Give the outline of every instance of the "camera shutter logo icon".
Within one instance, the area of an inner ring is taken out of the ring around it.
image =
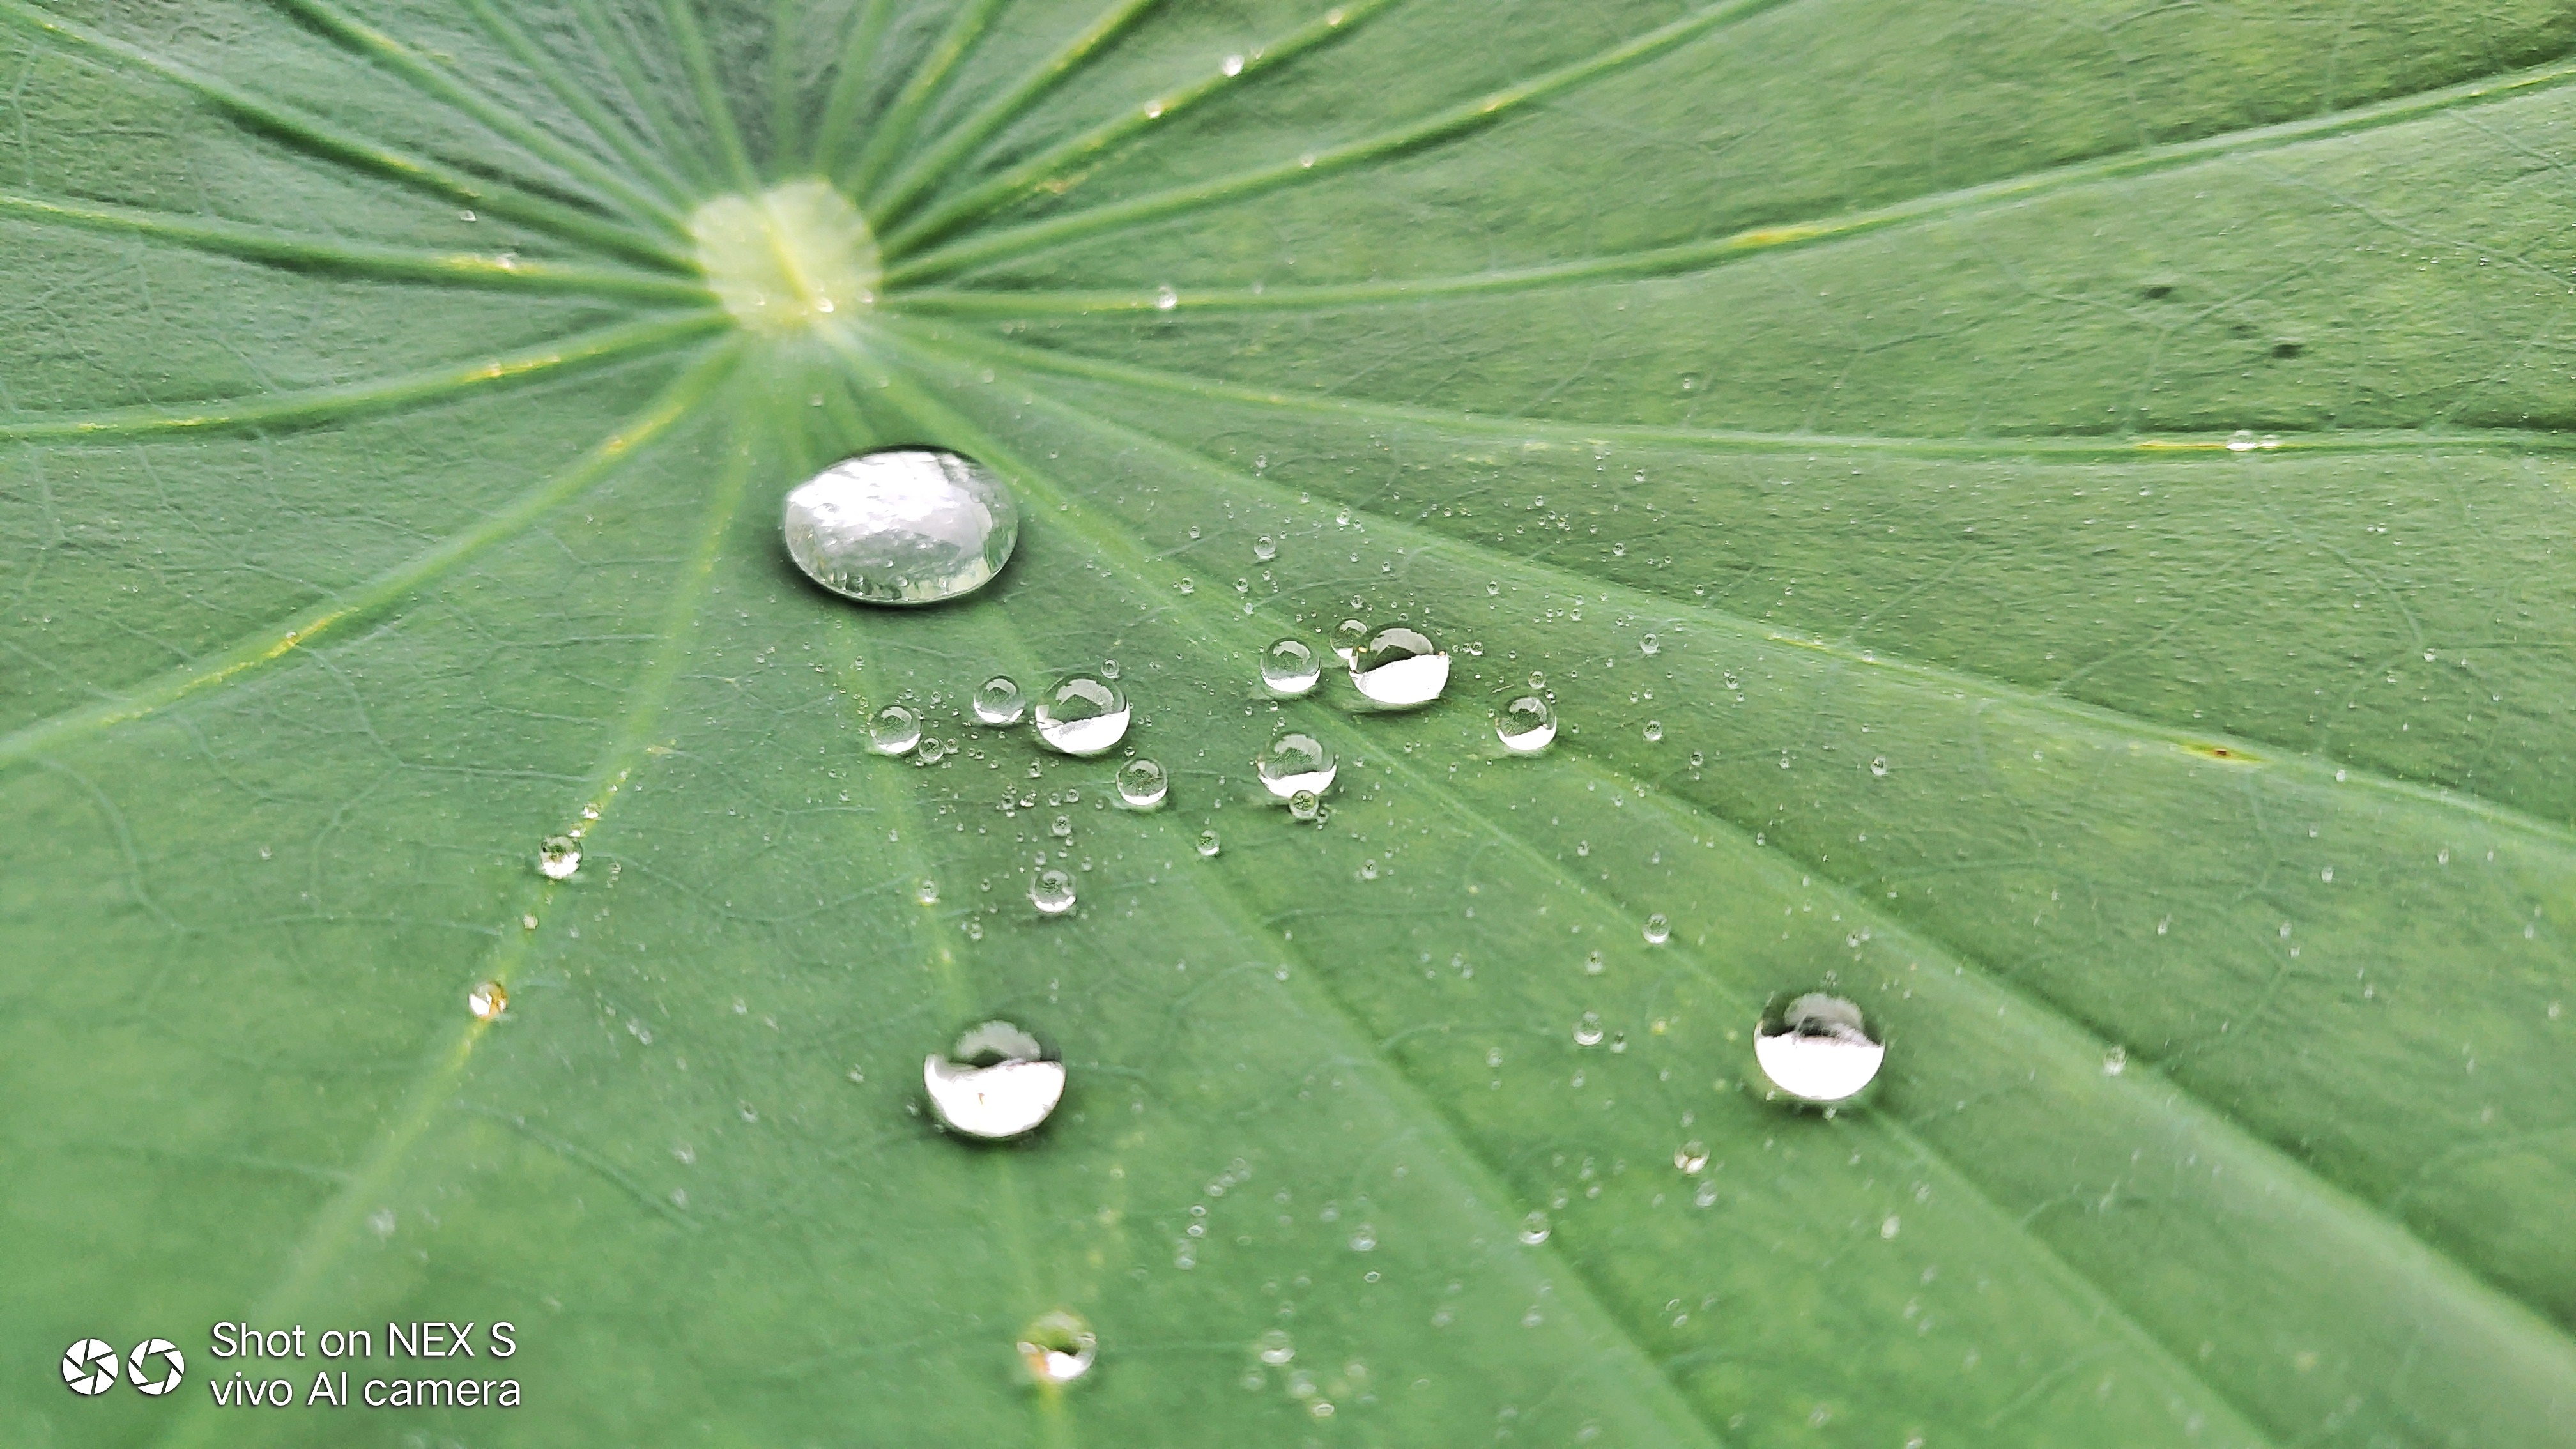
[[[179,1349],[167,1339],[152,1338],[136,1346],[127,1357],[127,1370],[130,1380],[139,1391],[148,1396],[160,1396],[175,1390],[181,1382],[185,1371],[184,1357]]]
[[[119,1372],[119,1359],[114,1349],[105,1342],[94,1338],[78,1341],[66,1351],[61,1364],[64,1381],[72,1392],[84,1396],[95,1396],[104,1393],[116,1383]]]

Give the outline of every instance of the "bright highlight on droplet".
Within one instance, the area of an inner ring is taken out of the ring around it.
[[[1168,795],[1169,779],[1164,767],[1152,759],[1140,757],[1124,762],[1117,771],[1115,784],[1122,806],[1134,810],[1152,810],[1162,805]]]
[[[1757,1029],[1754,1052],[1763,1072],[1781,1092],[1810,1103],[1833,1104],[1851,1099],[1871,1083],[1882,1066],[1886,1049],[1869,1030],[1862,1010],[1849,1000],[1821,992],[1800,995],[1767,1013]]]
[[[506,1010],[509,997],[504,986],[496,981],[487,980],[479,983],[469,991],[467,1002],[470,1014],[478,1021],[489,1022],[498,1019]]]
[[[1042,915],[1050,917],[1060,916],[1073,909],[1076,902],[1076,890],[1072,876],[1062,869],[1050,868],[1039,871],[1033,878],[1030,891],[1031,902]]]
[[[1010,1022],[988,1021],[962,1034],[950,1055],[933,1054],[925,1058],[924,1085],[937,1116],[951,1131],[988,1141],[1019,1136],[1044,1122],[1061,1099],[1067,1077],[1062,1063],[1049,1059],[1038,1040]]]
[[[922,732],[918,716],[913,710],[901,705],[892,705],[879,710],[872,718],[870,724],[870,749],[877,754],[899,757],[912,751],[920,741]]]
[[[1027,705],[1025,695],[1016,681],[1007,676],[997,676],[987,680],[976,689],[972,701],[972,709],[979,722],[989,726],[1002,727],[1016,724],[1025,716]]]
[[[1304,792],[1319,797],[1331,787],[1338,773],[1337,753],[1320,738],[1299,728],[1282,729],[1255,759],[1256,774],[1272,797],[1287,801]]]
[[[1544,749],[1556,736],[1557,726],[1553,709],[1544,698],[1536,694],[1525,694],[1512,699],[1495,714],[1495,726],[1498,739],[1505,749],[1515,754],[1532,754]]]
[[[1350,657],[1349,672],[1352,685],[1362,696],[1381,707],[1393,709],[1414,708],[1435,700],[1445,687],[1450,670],[1450,656],[1438,648],[1427,635],[1408,626],[1396,625],[1376,630]]]
[[[1087,1321],[1071,1310],[1057,1309],[1041,1315],[1023,1329],[1016,1347],[1031,1378],[1043,1385],[1056,1386],[1072,1382],[1089,1372],[1097,1358],[1097,1335]]]
[[[894,448],[866,454],[833,465],[787,494],[782,527],[786,546],[797,567],[824,589],[862,602],[895,605],[933,604],[975,591],[999,573],[1015,547],[1019,523],[1017,504],[997,474],[961,454],[930,448]]]
[[[1034,704],[1034,724],[1042,743],[1062,753],[1075,756],[1094,756],[1114,747],[1126,734],[1131,712],[1124,692],[1113,682],[1088,675],[1076,674],[1062,679],[1041,694]]]
[[[1315,651],[1303,641],[1292,638],[1282,638],[1264,650],[1260,668],[1265,687],[1273,694],[1284,697],[1302,696],[1312,691],[1320,679],[1321,663]]]
[[[553,835],[542,840],[537,864],[541,873],[550,880],[561,881],[568,879],[578,871],[581,859],[581,852],[576,841],[568,835]]]

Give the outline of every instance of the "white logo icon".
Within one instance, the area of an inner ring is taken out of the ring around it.
[[[167,1339],[152,1338],[136,1346],[127,1357],[127,1370],[130,1380],[139,1391],[148,1396],[161,1396],[179,1387],[185,1371],[184,1357],[179,1349]]]
[[[116,1383],[119,1371],[119,1361],[115,1350],[105,1342],[94,1338],[81,1340],[70,1347],[65,1354],[61,1366],[64,1380],[72,1392],[83,1396],[94,1396],[104,1393]]]

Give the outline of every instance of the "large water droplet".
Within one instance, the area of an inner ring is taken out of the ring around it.
[[[964,1135],[993,1141],[1021,1135],[1045,1121],[1060,1101],[1065,1085],[1064,1065],[1049,1058],[1036,1038],[1009,1022],[990,1020],[961,1035],[951,1054],[925,1057],[924,1083],[934,1109],[945,1126]]]
[[[1034,708],[1035,727],[1043,743],[1067,755],[1092,756],[1110,749],[1122,739],[1129,725],[1130,709],[1123,691],[1114,683],[1079,673],[1059,681],[1039,696]]]
[[[890,756],[901,756],[913,750],[921,738],[921,727],[916,713],[905,706],[892,705],[878,711],[870,723],[870,749],[877,753]]]
[[[1033,878],[1030,891],[1031,902],[1041,914],[1050,917],[1059,916],[1071,910],[1076,902],[1076,889],[1071,875],[1062,869],[1050,868],[1039,871]]]
[[[1265,650],[1261,662],[1261,672],[1264,684],[1272,693],[1285,697],[1301,696],[1310,692],[1320,680],[1321,663],[1313,649],[1303,641],[1284,637]]]
[[[576,841],[565,835],[547,836],[541,843],[538,864],[541,873],[550,880],[562,881],[571,877],[579,868],[581,853]]]
[[[1511,699],[1495,716],[1495,725],[1498,738],[1506,750],[1516,754],[1531,754],[1542,750],[1555,738],[1557,727],[1552,707],[1540,695],[1530,694]]]
[[[1166,798],[1169,785],[1167,772],[1157,761],[1142,757],[1126,761],[1117,772],[1115,782],[1123,806],[1137,810],[1150,810],[1160,806]]]
[[[1398,625],[1376,630],[1350,659],[1350,678],[1355,689],[1372,702],[1386,708],[1413,708],[1435,700],[1446,686],[1451,659],[1423,633],[1408,626]]]
[[[788,493],[783,529],[788,550],[799,567],[823,588],[864,602],[909,605],[933,603],[961,596],[982,586],[999,572],[1015,547],[1018,525],[1017,505],[996,474],[961,455],[940,450],[905,448],[880,451],[840,462]]]
[[[1869,1031],[1862,1010],[1851,1001],[1819,991],[1795,997],[1766,1015],[1756,1031],[1755,1051],[1762,1070],[1781,1091],[1807,1102],[1830,1105],[1854,1097],[1874,1079],[1884,1060],[1885,1048]]]
[[[1026,714],[1026,698],[1018,682],[1007,676],[995,676],[978,687],[972,699],[973,712],[979,721],[990,726],[1007,726],[1017,724]]]
[[[506,1010],[509,997],[504,986],[497,981],[487,980],[477,984],[469,992],[467,1004],[471,1015],[478,1021],[489,1022],[499,1018]]]
[[[1337,756],[1331,747],[1313,734],[1293,728],[1281,731],[1255,759],[1256,772],[1263,785],[1276,799],[1289,799],[1302,792],[1319,796],[1331,787],[1337,773]]]
[[[1023,1329],[1016,1347],[1031,1377],[1043,1385],[1061,1385],[1082,1377],[1094,1366],[1097,1350],[1097,1335],[1085,1319],[1069,1310],[1059,1309],[1042,1314]]]

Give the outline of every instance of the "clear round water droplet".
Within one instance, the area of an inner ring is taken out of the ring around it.
[[[1272,693],[1284,697],[1302,696],[1313,690],[1320,679],[1321,661],[1310,646],[1298,639],[1282,638],[1264,650],[1260,665],[1263,682]]]
[[[1534,1210],[1525,1215],[1517,1235],[1521,1243],[1533,1246],[1544,1243],[1550,1236],[1551,1224],[1548,1214],[1543,1210]]]
[[[1051,833],[1060,839],[1069,838],[1073,832],[1072,822],[1068,816],[1057,815],[1051,825]]]
[[[1556,737],[1557,725],[1552,705],[1536,693],[1513,698],[1496,713],[1495,726],[1498,739],[1505,749],[1515,754],[1533,754],[1545,748]]]
[[[1121,666],[1113,659],[1103,661],[1100,671],[1100,677],[1109,681],[1119,680],[1122,676]]]
[[[1649,944],[1658,945],[1666,943],[1670,936],[1670,924],[1667,917],[1662,913],[1650,913],[1643,924],[1643,936]]]
[[[1035,873],[1029,893],[1032,903],[1042,915],[1050,917],[1062,916],[1076,905],[1076,891],[1072,875],[1059,868],[1048,868]]]
[[[1274,798],[1291,799],[1302,792],[1319,796],[1330,788],[1338,772],[1336,752],[1317,736],[1295,728],[1281,730],[1255,760],[1256,772],[1263,785]]]
[[[1827,993],[1815,992],[1793,997],[1766,1013],[1756,1033],[1755,1056],[1765,1075],[1784,1093],[1809,1103],[1832,1104],[1851,1099],[1871,1083],[1884,1061],[1885,1047],[1869,1030],[1864,1014],[1854,1002]]]
[[[1302,822],[1310,822],[1320,819],[1321,804],[1318,796],[1312,791],[1300,790],[1288,797],[1288,807],[1292,818]]]
[[[1640,642],[1641,654],[1650,657],[1657,655],[1660,651],[1660,644],[1658,638],[1655,634],[1650,633],[1643,636]]]
[[[1027,708],[1026,697],[1018,683],[1008,676],[995,676],[978,687],[972,698],[973,713],[980,723],[990,726],[1007,726],[1017,724],[1024,718]]]
[[[947,756],[951,746],[946,742],[935,738],[924,736],[914,753],[914,758],[917,764],[928,765],[936,764]]]
[[[1604,953],[1596,948],[1588,953],[1582,963],[1583,973],[1589,975],[1601,975],[1606,968]]]
[[[940,899],[940,888],[935,880],[925,878],[916,885],[915,895],[919,903],[926,906],[937,904]]]
[[[1029,1375],[1040,1384],[1056,1387],[1083,1377],[1092,1367],[1097,1357],[1097,1336],[1088,1321],[1070,1310],[1056,1309],[1040,1315],[1021,1331],[1016,1347]]]
[[[1673,1160],[1676,1168],[1686,1174],[1696,1175],[1704,1170],[1709,1156],[1706,1146],[1697,1139],[1686,1142],[1676,1150]]]
[[[1335,653],[1347,665],[1352,663],[1357,653],[1368,641],[1371,632],[1366,622],[1356,619],[1346,619],[1335,627],[1330,639]]]
[[[2106,1051],[2103,1060],[2103,1070],[2106,1075],[2118,1076],[2125,1072],[2128,1062],[2128,1056],[2125,1047],[2115,1045]]]
[[[1885,777],[1889,772],[1889,766],[1884,757],[1874,757],[1869,764],[1869,768],[1872,775],[1876,777]]]
[[[1057,682],[1038,697],[1033,710],[1035,726],[1041,740],[1056,751],[1075,756],[1093,756],[1112,748],[1125,736],[1131,714],[1125,694],[1115,683],[1079,673]]]
[[[1649,743],[1660,743],[1664,736],[1664,730],[1659,720],[1650,719],[1643,725],[1643,733],[1645,740]]]
[[[508,994],[505,987],[498,981],[486,980],[475,985],[469,992],[467,1002],[470,1014],[478,1021],[489,1022],[498,1018],[507,1010]]]
[[[1435,700],[1445,687],[1450,669],[1450,655],[1438,649],[1427,635],[1408,626],[1398,625],[1376,630],[1350,659],[1351,684],[1364,697],[1385,708],[1414,708]]]
[[[870,722],[870,749],[876,753],[889,756],[902,756],[912,751],[920,741],[921,729],[918,717],[914,711],[902,705],[892,705],[879,710]]]
[[[1203,857],[1214,857],[1220,852],[1221,844],[1217,833],[1212,830],[1203,830],[1197,840],[1197,851]]]
[[[1128,809],[1149,810],[1159,807],[1167,797],[1169,785],[1168,774],[1159,763],[1151,759],[1139,757],[1125,762],[1116,773],[1115,785],[1122,804]]]
[[[1601,1018],[1596,1011],[1585,1011],[1577,1020],[1573,1029],[1573,1039],[1578,1046],[1588,1047],[1600,1044],[1605,1034]]]
[[[963,1135],[992,1141],[1021,1135],[1045,1121],[1061,1099],[1066,1080],[1063,1064],[1050,1058],[1036,1038],[1008,1021],[988,1021],[963,1033],[950,1054],[925,1057],[924,1084],[935,1112],[945,1126]]]
[[[1373,1251],[1377,1245],[1377,1239],[1372,1226],[1362,1223],[1354,1232],[1349,1241],[1349,1247],[1356,1252],[1366,1252]]]
[[[1265,535],[1257,538],[1253,546],[1253,555],[1258,562],[1269,562],[1277,559],[1278,549],[1275,540]]]
[[[864,602],[903,605],[935,603],[973,592],[999,573],[1015,547],[1019,524],[1017,504],[999,477],[977,462],[950,451],[896,447],[837,462],[786,495],[783,529],[787,549],[799,568],[825,589]]]
[[[576,841],[567,835],[547,836],[541,843],[537,867],[546,878],[556,881],[566,880],[578,871],[581,859],[581,852]]]
[[[1272,1367],[1283,1367],[1294,1361],[1296,1354],[1291,1336],[1284,1330],[1275,1328],[1264,1332],[1255,1342],[1255,1352],[1261,1362]]]

